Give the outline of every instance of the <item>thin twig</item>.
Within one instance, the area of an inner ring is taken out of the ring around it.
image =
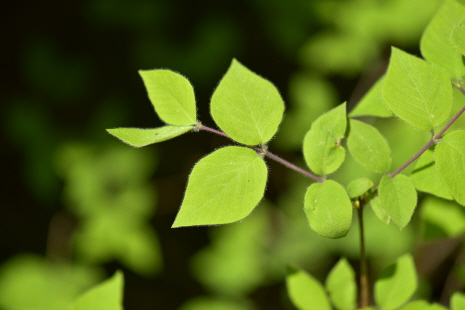
[[[369,306],[370,298],[369,286],[368,281],[368,274],[367,261],[365,247],[364,229],[363,216],[363,211],[365,203],[362,199],[359,209],[357,207],[359,229],[360,249],[360,306],[362,310]]]
[[[394,177],[412,163],[419,157],[430,147],[435,143],[434,139],[431,139],[426,145],[411,158],[394,172],[390,174],[391,179],[392,178]]]
[[[267,157],[278,162],[283,165],[303,175],[313,179],[318,182],[323,182],[324,180],[315,175],[283,159],[278,156],[273,154],[266,150],[262,148],[253,146],[247,146],[251,148],[252,148]],[[201,130],[205,130],[225,137],[230,138],[228,135],[223,132],[216,130],[200,124],[197,124],[196,129]]]
[[[324,180],[314,175],[307,171],[306,171],[299,167],[273,154],[268,151],[267,150],[264,154],[271,159],[272,159],[282,164],[287,167],[296,171],[306,176],[311,178],[320,183],[324,181]],[[263,151],[263,149],[257,148],[258,149]]]
[[[426,145],[411,158],[394,172],[390,174],[391,179],[403,170],[412,163],[419,157],[430,147],[434,144],[437,143],[440,138],[451,126],[465,111],[465,105],[445,126],[441,131],[433,137],[431,139]],[[460,87],[456,86],[465,96],[465,91],[460,85]]]

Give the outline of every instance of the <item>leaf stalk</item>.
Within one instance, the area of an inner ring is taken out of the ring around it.
[[[358,216],[360,248],[360,307],[362,310],[366,309],[369,305],[370,297],[370,293],[368,279],[368,271],[366,254],[365,247],[364,227],[363,218],[363,210],[365,205],[365,201],[361,199],[360,203],[360,207],[356,208]]]
[[[267,157],[278,162],[279,163],[291,169],[320,183],[322,183],[324,180],[317,176],[291,163],[285,160],[278,156],[273,154],[264,148],[253,146],[247,146],[252,148]],[[201,130],[205,130],[225,137],[230,138],[226,133],[217,130],[200,124],[198,122],[196,129]]]
[[[465,111],[465,105],[444,127],[444,128],[431,138],[431,140],[411,158],[405,163],[395,171],[389,175],[392,178],[398,174],[402,171],[412,163],[419,157],[429,148],[434,144],[438,142],[440,138],[452,125]],[[458,87],[458,88],[465,96],[465,91],[462,87]]]

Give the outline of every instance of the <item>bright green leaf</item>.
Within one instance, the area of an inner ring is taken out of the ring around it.
[[[431,130],[443,123],[448,117],[452,107],[453,100],[452,93],[452,89],[448,75],[441,69],[432,65],[421,59],[408,54],[398,49],[393,47],[390,62],[382,90],[383,98],[387,105],[393,113],[406,122],[415,127],[422,130]]]
[[[248,148],[232,146],[219,149],[200,160],[194,167],[189,179],[184,199],[175,221],[172,227],[225,224],[241,220],[251,213],[253,209],[263,197],[267,178],[267,168],[265,163],[256,152]]]
[[[313,183],[307,190],[304,201],[305,211],[310,225],[313,230],[322,236],[330,238],[340,238],[345,236],[348,232],[350,228],[352,220],[352,205],[347,193],[341,185],[332,180],[328,180],[322,183]]]
[[[414,170],[410,177],[414,184],[416,189],[423,192],[429,193],[442,198],[449,199],[453,199],[453,198],[445,184],[442,181],[439,176],[436,165],[434,165],[433,150],[428,150],[419,158]]]
[[[343,162],[345,157],[345,150],[340,144],[341,139],[343,138],[346,130],[347,121],[346,116],[346,104],[344,103],[316,119],[313,123],[310,129],[305,136],[303,144],[303,152],[306,161],[311,170],[318,174],[323,175],[330,174],[339,168]]]
[[[400,229],[404,228],[410,221],[417,203],[417,194],[414,186],[410,178],[402,174],[398,174],[393,178],[385,176],[381,179],[379,187],[379,196],[382,208]]]
[[[290,298],[295,307],[300,310],[332,310],[326,294],[322,285],[314,278],[312,276],[301,270],[290,270],[286,280],[287,290]]]
[[[421,51],[424,58],[430,62],[442,68],[447,72],[449,76],[456,80],[465,75],[465,67],[462,56],[458,49],[454,46],[451,40],[451,35],[456,25],[462,22],[465,17],[465,7],[454,0],[445,0],[443,6],[433,18],[423,34],[420,45]]]
[[[465,210],[455,202],[441,199],[431,196],[429,196],[422,200],[421,207],[421,216],[424,223],[432,225],[438,229],[445,233],[447,237],[455,237],[465,232]]]
[[[333,268],[329,274],[326,281],[326,288],[330,296],[330,298],[334,306],[339,310],[351,310],[356,308],[357,292],[357,286],[355,278],[355,273],[353,269],[346,259],[342,258]]]
[[[349,197],[351,198],[355,198],[360,196],[367,192],[374,184],[370,179],[363,177],[362,178],[358,178],[350,182],[347,186],[347,192],[349,193]]]
[[[465,130],[457,130],[445,135],[437,146],[435,152],[435,157],[437,170],[442,181],[447,187],[454,198],[460,205],[465,205],[465,142]]]
[[[456,292],[452,295],[451,300],[451,310],[460,310],[465,309],[465,294],[458,292]]]
[[[357,120],[350,119],[350,129],[347,144],[348,142],[348,147],[351,154],[357,163],[371,171],[379,173],[383,173],[389,170],[391,166],[391,150],[386,140],[377,129],[372,126]]]
[[[461,20],[463,21],[461,22],[454,27],[452,32],[451,39],[452,42],[455,47],[459,50],[462,55],[465,55],[465,21]]]
[[[122,128],[106,129],[109,133],[119,139],[123,142],[128,144],[134,147],[140,147],[155,143],[165,141],[174,138],[187,132],[193,129],[193,126],[171,126],[169,125],[164,127],[148,129],[134,128]]]
[[[350,117],[365,116],[387,117],[391,117],[392,113],[387,107],[382,98],[382,90],[384,79],[384,75],[373,85],[357,104],[354,108],[349,114]]]
[[[257,75],[248,69],[236,60],[233,60],[226,74],[220,82],[211,99],[211,113],[214,120],[221,129],[233,139],[243,144],[250,145],[256,145],[268,142],[275,134],[282,119],[284,110],[284,103],[276,87],[269,81]]]
[[[161,120],[170,125],[192,125],[196,124],[196,103],[193,88],[189,81],[184,76],[169,70],[160,69],[156,70],[140,70],[139,72],[144,82],[150,100]]]
[[[377,217],[379,219],[387,225],[389,224],[391,219],[387,213],[384,210],[381,205],[381,203],[379,197],[380,196],[377,196],[370,200],[370,204],[374,213]]]
[[[109,279],[95,287],[84,293],[78,298],[70,310],[86,310],[90,309],[97,310],[122,310],[123,308],[122,304],[123,294],[123,274],[118,271]]]
[[[417,287],[417,279],[415,267],[413,259],[410,253],[402,256],[393,264],[383,270],[375,284],[375,298],[377,305],[381,307],[384,310],[389,310],[394,309],[404,304],[411,298]]]

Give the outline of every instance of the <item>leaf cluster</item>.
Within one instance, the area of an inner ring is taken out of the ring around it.
[[[220,130],[204,126],[197,118],[193,87],[184,76],[168,70],[152,70],[140,72],[152,104],[165,126],[151,129],[125,128],[107,129],[110,134],[135,147],[139,147],[173,138],[190,131],[208,131],[230,138],[235,144],[218,149],[201,159],[192,169],[184,198],[173,227],[226,224],[239,221],[248,216],[264,196],[268,174],[265,158],[275,160],[311,179],[304,195],[304,210],[310,227],[321,236],[335,239],[346,236],[351,227],[354,210],[370,205],[380,220],[388,225],[392,221],[400,230],[408,226],[417,205],[419,192],[423,192],[465,205],[465,130],[448,130],[464,111],[465,107],[453,112],[454,88],[465,95],[462,81],[465,75],[464,53],[465,47],[464,33],[465,7],[455,0],[447,0],[424,31],[421,42],[422,59],[393,47],[389,64],[385,74],[367,93],[358,106],[348,113],[346,103],[342,103],[314,120],[304,136],[302,149],[304,159],[310,171],[304,170],[271,153],[267,144],[275,135],[284,115],[284,103],[277,89],[268,81],[234,60],[212,95],[209,112]],[[380,276],[375,286],[375,297],[377,304],[384,309],[416,309],[420,307],[442,308],[422,302],[414,302],[401,308],[412,296],[416,288],[416,275],[411,256],[403,256]],[[386,137],[365,117],[395,117],[414,129],[429,133],[430,140],[400,167],[393,171],[394,155]],[[330,303],[323,288],[309,276],[298,270],[292,270],[288,277],[289,294],[298,309],[311,309],[316,300],[320,309],[331,309]],[[355,286],[353,282],[353,273],[346,261],[341,261],[329,276],[325,286],[336,309],[355,309]],[[349,156],[363,169],[371,172],[375,178],[355,178],[346,186],[330,178],[347,160]],[[405,168],[415,163],[415,169],[410,173]],[[453,306],[460,303],[460,297],[453,297]],[[316,292],[310,297],[303,293],[308,291]]]

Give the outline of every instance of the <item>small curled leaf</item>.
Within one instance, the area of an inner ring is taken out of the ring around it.
[[[349,194],[350,198],[355,198],[360,196],[367,192],[370,188],[372,188],[374,184],[370,179],[364,177],[353,180],[347,186],[347,190]]]
[[[344,136],[346,129],[347,122],[346,111],[346,104],[344,103],[324,114],[314,121],[310,129],[304,138],[303,149],[304,156],[307,163],[311,170],[320,175],[325,175],[335,172],[341,165],[345,158],[345,149],[340,145],[340,141]]]

